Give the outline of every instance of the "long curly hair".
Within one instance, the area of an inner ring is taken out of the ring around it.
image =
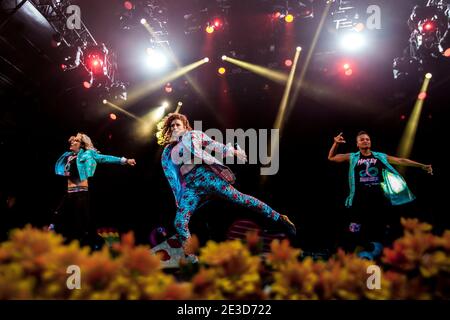
[[[78,132],[76,136],[71,136],[68,141],[69,141],[70,144],[75,138],[79,137],[80,141],[80,147],[86,150],[91,150],[98,151],[94,146],[92,141],[91,138],[84,133],[82,132]]]
[[[158,144],[163,146],[169,144],[172,134],[171,123],[175,120],[181,120],[184,125],[188,131],[192,131],[189,121],[185,115],[178,113],[170,113],[162,119],[157,125],[157,131],[156,135]]]

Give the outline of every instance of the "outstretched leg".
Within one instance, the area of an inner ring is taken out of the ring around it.
[[[285,215],[281,215],[265,203],[256,198],[239,191],[230,184],[218,176],[213,172],[207,171],[205,175],[203,183],[208,191],[225,199],[237,204],[251,209],[256,212],[260,213],[272,220],[281,222],[286,227],[290,234],[295,235],[296,232],[294,224]]]
[[[231,185],[220,179],[223,183],[222,183],[216,188],[214,187],[215,194],[225,199],[237,204],[251,209],[254,211],[262,214],[268,218],[278,222],[280,214],[274,210],[267,204],[252,196],[243,193],[238,190]]]
[[[189,229],[189,222],[192,215],[196,209],[200,200],[200,196],[194,189],[188,188],[185,191],[179,204],[174,223],[175,228],[179,237],[182,242],[185,242],[191,235]]]

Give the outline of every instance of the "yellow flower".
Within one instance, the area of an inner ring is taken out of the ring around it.
[[[443,251],[439,251],[431,254],[424,254],[421,260],[420,272],[425,278],[429,278],[437,275],[441,271],[445,271],[447,274],[450,270],[450,256],[447,256]]]
[[[150,248],[144,246],[140,246],[128,251],[123,254],[120,258],[121,262],[123,265],[122,267],[126,269],[129,273],[133,274],[146,275],[160,269],[160,262],[159,258],[151,254]]]
[[[403,226],[405,230],[405,232],[413,232],[411,233],[420,232],[428,232],[432,230],[432,226],[431,225],[426,223],[422,223],[417,219],[407,219],[402,217],[401,219],[401,223]]]
[[[0,300],[21,299],[33,299],[33,291],[36,285],[36,281],[34,277],[27,276],[20,264],[16,263],[11,263],[7,265],[0,265]]]
[[[208,286],[210,290],[206,290],[206,294],[218,297],[222,296],[230,298],[239,298],[258,296],[262,295],[260,276],[259,277],[260,258],[252,256],[247,247],[240,240],[234,240],[221,243],[209,241],[206,246],[200,250],[200,254],[199,261],[214,271],[204,272],[203,270],[202,277],[208,279],[204,281],[194,280],[198,283],[205,283],[209,284],[208,280],[212,273],[214,273],[214,284]],[[198,292],[198,286],[194,286],[194,291]]]
[[[314,262],[309,257],[302,262],[291,262],[285,265],[278,271],[274,272],[274,282],[271,293],[275,299],[288,299],[292,300],[303,299],[317,299],[318,295],[315,291],[315,287],[319,279],[319,276],[313,272],[313,266]]]
[[[295,249],[291,247],[288,240],[286,238],[280,242],[279,240],[273,240],[270,246],[272,251],[267,255],[267,259],[268,263],[274,267],[275,269],[279,268],[283,265],[297,261],[299,254],[300,256],[301,250],[299,249]]]

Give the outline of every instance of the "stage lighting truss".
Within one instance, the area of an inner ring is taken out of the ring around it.
[[[287,15],[293,15],[294,20],[299,19],[307,19],[314,18],[314,9],[313,4],[314,0],[303,0],[301,1],[277,1],[273,6],[272,11],[273,9],[272,15],[274,19],[285,20]]]
[[[429,56],[433,58],[439,58],[447,48],[450,27],[450,6],[442,1],[432,1],[430,0],[426,6],[415,6],[408,22],[411,32],[410,41],[411,55],[420,58],[425,58]]]
[[[108,50],[104,44],[94,46],[89,46],[83,49],[83,59],[84,65],[87,69],[94,77],[93,82],[93,87],[102,87],[109,88],[117,85],[118,81],[118,73],[117,58],[114,52]]]
[[[426,6],[416,5],[413,10],[408,22],[411,33],[409,41],[409,46],[405,49],[405,53],[403,57],[394,58],[394,78],[398,79],[411,74],[423,73],[423,64],[429,65],[439,59],[444,59],[444,53],[450,46],[450,6],[446,1],[438,0],[429,0]]]
[[[153,32],[156,37],[160,38],[164,38],[164,41],[168,41],[168,32],[167,28],[168,22],[168,11],[164,0],[135,0],[134,1],[130,1],[133,5],[131,9],[127,9],[123,7],[120,17],[119,17],[122,29],[130,30],[136,28],[142,28],[142,23],[140,22],[144,19]]]
[[[85,83],[89,83],[89,86],[84,86],[87,88],[101,88],[107,91],[110,91],[118,87],[124,87],[123,83],[119,81],[118,72],[117,58],[114,52],[108,50],[104,43],[100,45],[89,46],[83,47],[77,47],[74,54],[66,56],[61,66],[63,71],[65,72],[82,67],[86,75]],[[126,98],[126,94],[121,93],[114,96],[122,95]]]
[[[106,88],[105,92],[107,100],[112,102],[119,101],[126,101],[127,99],[127,84],[119,81],[114,83],[110,86]]]
[[[357,7],[358,3],[354,0],[338,0],[334,2],[333,8],[334,7],[331,11],[331,15],[333,24],[337,30],[346,30],[353,29],[360,21],[360,16],[359,11]]]
[[[79,27],[72,28],[67,22],[73,18],[73,12],[69,10],[69,14],[67,10],[68,7],[74,4],[71,0],[31,0],[31,2],[55,30],[58,35],[59,40],[69,47],[76,47],[78,46],[83,47],[89,45],[97,45],[96,41],[81,19],[80,16],[80,23]]]
[[[224,30],[228,28],[228,19],[229,11],[231,7],[229,0],[211,0],[206,3],[204,7],[199,10],[187,12],[183,15],[184,25],[184,33],[187,35],[199,32],[204,32],[208,29],[207,33],[212,33],[219,30]]]
[[[68,7],[74,5],[73,1],[69,0],[29,0],[49,23],[54,28],[55,32],[51,40],[54,47],[59,47],[60,50],[67,50],[71,52],[65,56],[61,66],[63,71],[68,71],[82,67],[86,72],[88,79],[84,82],[89,84],[89,88],[94,87],[101,87],[109,90],[114,87],[120,86],[121,82],[118,81],[118,71],[117,60],[114,52],[108,50],[104,44],[99,45],[79,16],[79,25],[70,25],[69,21],[74,21],[74,14],[77,14],[72,10],[68,10]]]

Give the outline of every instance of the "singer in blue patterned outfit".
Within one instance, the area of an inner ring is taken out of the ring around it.
[[[159,144],[165,146],[162,156],[162,164],[163,170],[174,194],[177,208],[175,227],[179,239],[183,242],[190,237],[189,222],[196,209],[203,204],[205,199],[211,196],[216,196],[249,208],[264,215],[268,218],[281,223],[290,235],[295,235],[296,229],[294,225],[285,215],[281,215],[266,204],[255,198],[240,192],[232,186],[235,179],[233,172],[219,160],[211,155],[209,151],[213,150],[221,155],[221,158],[234,156],[246,163],[247,157],[243,150],[235,148],[229,144],[225,145],[213,140],[204,133],[192,129],[186,116],[178,113],[173,113],[168,115],[159,123],[157,136]]]
[[[133,159],[121,158],[113,156],[100,154],[94,147],[90,138],[85,133],[80,133],[69,138],[70,147],[70,151],[63,153],[56,163],[55,170],[56,175],[67,177],[67,192],[56,211],[55,222],[55,230],[64,235],[67,241],[78,240],[83,244],[86,244],[96,236],[90,233],[89,196],[88,189],[88,179],[94,176],[95,170],[98,163],[115,164],[134,166],[137,162]]]

